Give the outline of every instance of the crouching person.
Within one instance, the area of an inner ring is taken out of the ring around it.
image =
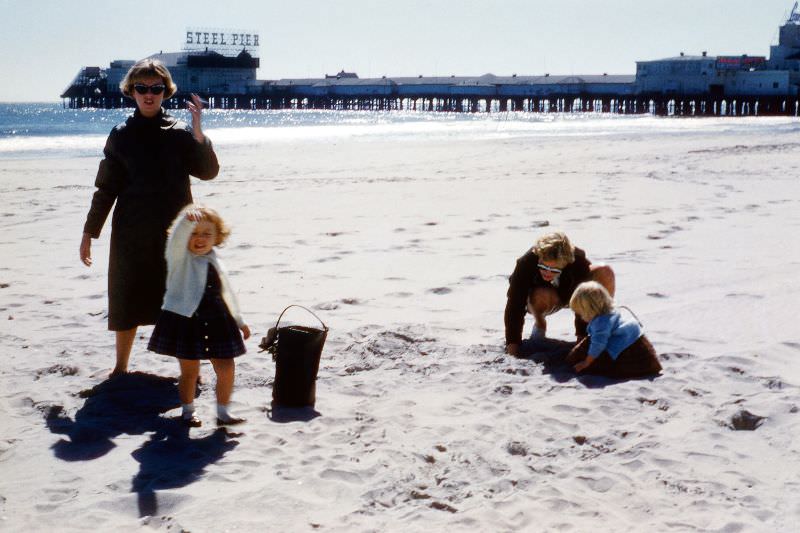
[[[575,367],[576,372],[617,378],[632,378],[659,374],[662,368],[652,345],[644,334],[640,323],[633,317],[622,316],[614,306],[614,302],[608,291],[600,283],[589,281],[580,284],[575,290],[569,302],[570,308],[583,320],[588,323],[588,336],[579,342],[567,357],[567,362]]]

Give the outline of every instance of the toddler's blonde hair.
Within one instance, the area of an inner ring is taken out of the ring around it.
[[[614,308],[614,303],[613,299],[605,287],[595,281],[589,281],[579,284],[573,293],[568,306],[575,312],[586,317],[590,316],[594,317],[611,312]]]
[[[171,235],[178,222],[185,217],[187,212],[195,210],[201,213],[201,221],[208,221],[215,225],[217,232],[217,238],[214,246],[222,246],[231,234],[231,230],[227,223],[222,218],[217,211],[212,208],[206,206],[190,204],[183,208],[171,227],[170,227],[167,233]]]

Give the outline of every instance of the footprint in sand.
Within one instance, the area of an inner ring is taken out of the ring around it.
[[[610,490],[614,485],[615,481],[609,477],[605,476],[600,478],[595,479],[590,477],[578,476],[577,480],[578,479],[582,481],[588,485],[590,489],[596,492],[604,493]]]
[[[762,295],[743,293],[730,293],[725,295],[726,298],[742,298],[759,299],[759,300],[764,298],[764,296]]]
[[[361,476],[353,472],[335,469],[326,469],[321,472],[319,477],[323,479],[338,481],[355,484],[361,484],[362,480]]]
[[[428,290],[427,292],[434,294],[441,295],[448,294],[452,292],[452,289],[445,287],[436,287],[438,288],[433,288]]]
[[[78,374],[78,368],[74,366],[59,364],[58,364],[45,368],[37,370],[35,379],[39,379],[43,376],[53,374],[58,374],[62,376],[73,376]]]
[[[403,298],[407,298],[413,296],[413,293],[409,292],[401,291],[397,292],[388,293],[386,296],[390,297]]]
[[[509,454],[516,456],[520,456],[524,457],[528,455],[529,451],[527,447],[524,443],[516,441],[512,441],[505,447]]]

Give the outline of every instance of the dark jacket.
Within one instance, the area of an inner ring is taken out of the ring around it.
[[[509,279],[509,287],[507,293],[507,302],[504,315],[506,344],[516,344],[521,342],[524,323],[528,300],[531,293],[536,287],[546,287],[555,288],[558,294],[561,305],[566,306],[578,284],[588,280],[590,276],[590,263],[586,258],[585,252],[581,249],[575,248],[575,261],[563,269],[559,277],[559,286],[555,287],[543,279],[537,266],[539,258],[531,249],[517,260],[515,268]],[[576,316],[576,333],[585,334],[586,324]]]
[[[109,330],[122,330],[145,324],[153,324],[158,316],[165,288],[166,266],[164,255],[167,229],[179,211],[192,201],[189,175],[206,180],[213,179],[219,171],[218,161],[208,137],[203,145],[194,139],[191,128],[162,111],[156,118],[144,118],[137,109],[124,123],[115,127],[108,137],[95,182],[96,189],[83,231],[94,238],[98,237],[112,206],[116,203],[113,214],[109,264]]]

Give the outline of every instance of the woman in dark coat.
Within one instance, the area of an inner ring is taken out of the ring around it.
[[[179,211],[193,201],[190,188],[190,174],[206,181],[215,178],[220,168],[210,141],[202,132],[201,121],[202,103],[195,94],[188,106],[193,119],[191,127],[167,114],[161,106],[163,100],[172,96],[177,89],[168,70],[160,61],[145,58],[134,65],[120,84],[121,92],[135,100],[137,109],[125,122],[115,127],[108,137],[95,182],[96,188],[84,228],[80,248],[80,258],[85,265],[91,265],[91,240],[98,237],[112,206],[116,203],[112,219],[108,281],[109,300],[108,329],[116,332],[116,363],[112,375],[127,373],[128,361],[138,325],[154,324],[159,314],[165,289],[166,268],[164,253],[168,227]]]
[[[534,318],[533,339],[546,337],[546,316],[567,306],[576,287],[584,281],[593,280],[602,284],[612,296],[615,291],[615,278],[613,270],[608,265],[592,265],[583,250],[573,246],[565,233],[555,232],[541,236],[534,246],[518,259],[514,270],[510,277],[504,316],[506,344],[506,352],[511,355],[521,355],[520,348],[526,311],[530,312]],[[586,324],[579,316],[575,316],[575,330],[578,341],[586,335]]]

